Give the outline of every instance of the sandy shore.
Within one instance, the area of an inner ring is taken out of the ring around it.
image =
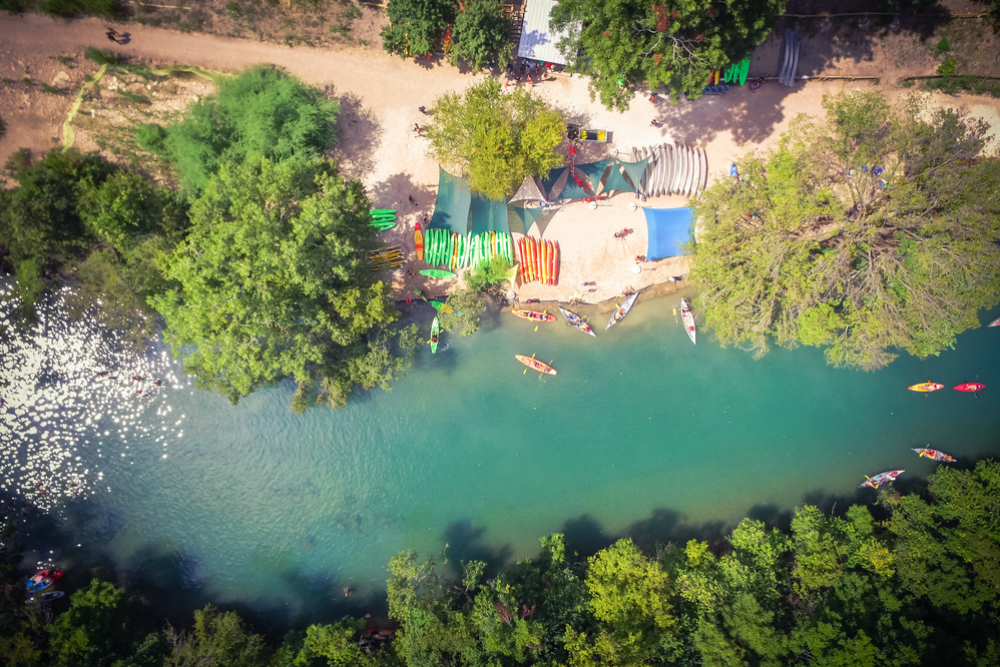
[[[428,154],[426,140],[413,131],[414,124],[428,121],[417,109],[428,105],[445,92],[464,89],[485,75],[468,73],[437,60],[403,60],[368,47],[333,51],[303,47],[292,49],[276,45],[129,25],[130,43],[115,47],[124,57],[234,71],[260,63],[275,63],[340,100],[343,108],[337,124],[341,142],[331,154],[340,161],[344,175],[362,179],[375,207],[400,210],[398,227],[384,235],[388,245],[398,244],[408,251],[410,260],[403,268],[380,276],[392,284],[395,298],[405,299],[415,286],[440,295],[455,284],[422,278],[412,243],[415,223],[432,214],[438,179],[438,163]],[[648,91],[640,91],[627,113],[612,112],[591,99],[586,78],[558,75],[532,89],[562,112],[570,123],[611,131],[614,143],[586,145],[577,156],[578,163],[612,156],[612,150],[626,157],[632,148],[672,142],[703,148],[708,157],[711,180],[726,176],[732,160],[746,151],[770,147],[798,114],[822,114],[822,97],[845,90],[872,87],[870,82],[804,81],[792,88],[769,82],[756,91],[734,87],[730,93],[672,105],[661,97],[650,103]],[[688,272],[687,258],[677,258],[642,264],[641,274],[632,273],[636,255],[646,255],[647,230],[642,210],[629,211],[629,203],[655,207],[686,206],[686,198],[662,197],[639,202],[630,194],[619,194],[592,210],[582,203],[564,204],[545,231],[544,238],[559,241],[562,256],[559,286],[531,283],[517,288],[518,299],[568,300],[578,292],[595,304],[621,293],[627,285],[637,290]],[[0,140],[0,161],[21,146],[43,151],[57,144],[70,99],[18,87],[27,70],[38,81],[72,81],[97,68],[81,56],[87,46],[107,47],[105,23],[92,19],[64,22],[38,16],[15,17],[0,14],[0,76],[15,82],[0,84],[0,115],[9,125],[6,137]],[[924,93],[937,105],[959,107],[988,121],[1000,136],[1000,99]],[[773,75],[777,65],[777,41],[772,38],[754,53],[750,76]],[[78,131],[77,146],[96,150],[96,139]],[[877,87],[891,99],[910,92],[887,84]],[[65,68],[56,58],[69,54],[77,56],[77,68]],[[635,231],[623,239],[613,239],[614,232],[626,227]],[[879,71],[886,81],[895,81],[882,62]],[[596,292],[585,292],[584,282],[596,282]]]

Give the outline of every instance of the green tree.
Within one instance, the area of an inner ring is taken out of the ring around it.
[[[133,642],[142,642],[145,635],[140,624],[135,621],[133,606],[129,599],[109,583],[93,579],[89,586],[72,593],[69,610],[59,615],[49,630],[49,651],[52,665],[70,667],[110,667],[118,660],[127,658],[133,654]]]
[[[384,48],[388,53],[406,57],[413,56],[417,57],[428,54],[436,48],[447,26],[454,23],[458,7],[454,0],[397,0],[386,7],[390,24],[382,28],[381,33]]]
[[[262,636],[248,632],[242,619],[234,612],[221,613],[210,604],[203,609],[194,611],[195,624],[191,632],[177,631],[171,626],[167,627],[166,636],[172,650],[163,663],[164,667],[186,667],[190,665],[202,665],[206,667],[262,667],[268,663],[270,653]]]
[[[721,3],[710,0],[666,0],[650,3],[633,0],[560,0],[550,13],[552,30],[568,32],[558,46],[567,59],[567,70],[589,75],[591,92],[609,109],[626,110],[634,95],[635,86],[644,84],[654,91],[663,86],[675,102],[686,94],[693,99],[699,98],[712,69],[721,69],[745,57],[771,33],[778,14],[784,11],[786,0],[763,0]]]
[[[496,0],[468,0],[457,14],[451,34],[453,45],[448,54],[449,62],[457,66],[459,59],[464,59],[476,70],[486,67],[490,60],[496,59],[496,64],[499,69],[505,69],[510,61],[512,46],[510,38],[511,20],[504,16],[502,4]]]
[[[336,142],[334,123],[340,107],[336,101],[326,99],[321,91],[274,67],[262,65],[218,80],[216,93],[192,105],[178,124],[167,127],[162,144],[180,179],[181,186],[193,199],[224,163],[254,162],[262,156],[276,163],[288,160],[309,162],[322,157]],[[147,148],[155,149],[159,142],[148,139],[155,131],[147,127],[141,136],[147,137]]]
[[[826,122],[799,117],[770,154],[741,160],[739,183],[717,183],[695,202],[700,228],[692,279],[700,289],[699,304],[706,323],[724,345],[747,345],[763,356],[771,341],[790,348],[800,343],[826,347],[826,359],[834,365],[875,370],[893,361],[899,348],[923,359],[953,345],[959,332],[978,325],[977,311],[996,305],[1000,296],[1000,248],[992,241],[1000,235],[1000,198],[994,185],[1000,178],[1000,161],[980,156],[986,145],[987,126],[950,110],[930,110],[914,99],[894,110],[879,93],[852,93],[824,99]]]
[[[182,285],[153,300],[166,321],[165,336],[179,355],[181,345],[199,346],[185,360],[185,371],[195,375],[197,387],[218,390],[235,402],[255,389],[290,376],[309,390],[315,390],[326,405],[341,406],[354,385],[386,387],[404,361],[387,352],[393,337],[387,327],[399,317],[388,298],[388,286],[373,280],[367,254],[380,246],[370,222],[370,206],[359,181],[344,182],[330,161],[308,164],[296,161],[274,164],[262,158],[254,162],[223,167],[191,208],[192,229],[187,239],[177,250],[168,269],[168,277]]]
[[[562,140],[565,127],[561,116],[543,101],[520,89],[505,93],[499,82],[489,79],[468,89],[464,94],[450,93],[437,100],[433,108],[433,119],[426,132],[431,144],[431,150],[442,165],[468,178],[470,191],[497,200],[502,200],[517,190],[526,177],[533,175],[547,176],[549,171],[563,163],[563,157],[555,151]]]
[[[451,312],[439,312],[440,325],[442,329],[465,336],[475,333],[478,329],[480,321],[480,316],[486,307],[481,296],[470,289],[459,289],[448,296],[445,303],[451,307]]]

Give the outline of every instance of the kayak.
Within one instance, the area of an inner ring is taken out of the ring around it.
[[[986,326],[990,327],[996,327],[1000,326],[1000,318],[997,318],[991,322]]]
[[[420,274],[429,277],[442,279],[455,278],[456,274],[450,271],[437,269],[428,269],[419,271]]]
[[[416,253],[418,261],[424,261],[424,241],[422,232],[419,224],[415,227],[414,237]]]
[[[979,383],[971,382],[967,382],[954,387],[955,390],[963,392],[977,392],[985,388],[985,385]]]
[[[681,316],[686,331],[693,344],[696,344],[696,328],[695,321],[688,299],[682,297],[681,302]]]
[[[40,597],[41,602],[50,602],[54,600],[58,599],[64,596],[66,594],[62,591],[52,591],[43,593]],[[31,597],[26,600],[27,603],[33,603],[39,601],[36,597]]]
[[[414,290],[421,298],[424,301],[435,308],[438,312],[450,313],[454,312],[452,306],[440,301],[432,300],[426,298],[420,289],[414,287]]]
[[[556,321],[556,317],[543,312],[528,310],[523,310],[514,308],[511,312],[514,315],[530,321],[541,322],[552,322]]]
[[[430,340],[432,354],[436,354],[438,347],[438,341],[440,332],[439,321],[436,315],[432,323],[431,332],[431,342]]]
[[[909,390],[917,392],[933,392],[944,388],[943,384],[928,381],[928,382],[916,384],[908,387]]]
[[[515,358],[523,364],[534,370],[551,375],[556,375],[557,371],[547,364],[535,359],[532,357],[528,357],[524,355],[515,355]]]
[[[615,312],[607,325],[606,329],[610,329],[614,325],[621,321],[629,311],[634,304],[638,296],[638,292],[627,298]]]
[[[26,588],[28,593],[36,593],[41,591],[50,586],[57,581],[63,576],[64,572],[58,572],[48,569],[38,573],[26,582]]]
[[[876,489],[883,485],[892,483],[905,470],[894,470],[881,473],[869,478],[864,482],[860,484],[858,488],[864,488],[868,487]]]
[[[565,318],[569,324],[573,326],[582,332],[590,335],[596,337],[590,326],[577,314],[560,306],[559,310]]]
[[[921,457],[926,456],[934,461],[949,462],[953,462],[954,458],[946,453],[936,450],[928,448],[912,448],[912,450],[918,453]]]
[[[375,216],[382,214],[382,215],[395,214],[397,210],[393,209],[372,209],[371,212],[372,215]]]

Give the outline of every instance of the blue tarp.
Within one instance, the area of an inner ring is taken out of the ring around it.
[[[682,246],[690,240],[692,232],[693,208],[654,209],[643,208],[646,219],[648,230],[648,239],[647,260],[649,261],[683,254]]]

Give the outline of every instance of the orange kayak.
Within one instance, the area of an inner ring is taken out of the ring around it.
[[[928,382],[916,384],[908,387],[909,390],[917,392],[933,392],[944,388],[944,385],[928,381]]]
[[[536,371],[551,375],[556,375],[557,371],[547,364],[533,358],[522,355],[515,355],[515,358],[523,364]]]
[[[543,312],[528,310],[512,309],[512,314],[527,320],[538,322],[556,322],[556,317]]]
[[[418,261],[423,261],[424,257],[424,247],[423,236],[419,223],[415,229],[414,238],[417,257]]]

